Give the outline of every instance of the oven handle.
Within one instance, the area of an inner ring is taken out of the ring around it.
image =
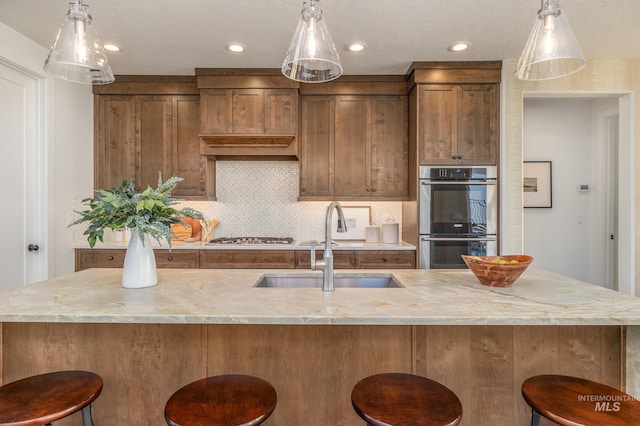
[[[496,237],[421,237],[421,241],[496,241]]]
[[[428,181],[422,180],[420,185],[496,185],[496,180],[478,181]]]

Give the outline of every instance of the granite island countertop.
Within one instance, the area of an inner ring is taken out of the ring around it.
[[[295,241],[291,244],[213,244],[206,242],[198,241],[192,242],[174,241],[170,248],[165,241],[161,245],[152,239],[152,245],[155,249],[174,250],[303,250],[310,251],[311,245],[303,241]],[[356,240],[337,240],[332,247],[333,250],[370,250],[374,251],[381,250],[416,250],[416,246],[403,241],[394,244],[378,243],[368,243],[364,241]],[[108,249],[127,249],[129,242],[115,242],[107,241],[103,243],[98,242],[93,250]],[[87,242],[73,244],[73,249],[90,249]],[[324,243],[315,245],[317,250],[324,250]]]
[[[308,275],[322,275],[320,271],[265,270],[158,269],[159,284],[145,289],[125,289],[121,287],[121,269],[90,269],[0,293],[0,322],[89,322],[93,323],[296,324],[392,325],[640,325],[640,299],[548,272],[528,269],[511,288],[496,288],[481,286],[469,270],[400,270],[386,271],[338,270],[335,275],[391,275],[405,287],[368,289],[338,288],[332,293],[315,288],[254,288],[254,284],[265,274]]]

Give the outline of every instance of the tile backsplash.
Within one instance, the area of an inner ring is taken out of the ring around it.
[[[292,237],[297,240],[320,239],[324,238],[324,228],[326,209],[329,202],[308,202],[297,201],[299,190],[299,167],[297,162],[291,161],[217,161],[216,166],[216,187],[217,202],[185,202],[184,204],[201,211],[206,218],[217,218],[220,224],[213,230],[213,237],[266,236]],[[402,202],[359,202],[341,201],[342,206],[371,206],[371,224],[381,224],[388,218],[400,222],[402,218]]]
[[[216,219],[220,222],[212,232],[213,238],[224,237],[259,236],[292,237],[296,240],[324,239],[325,214],[329,201],[315,202],[297,201],[299,190],[299,167],[296,161],[217,161],[216,166],[216,191],[217,201],[186,201],[180,204],[199,210],[207,219]],[[342,206],[371,206],[371,223],[379,225],[390,219],[400,223],[402,219],[402,202],[361,202],[341,201]],[[81,243],[86,241],[86,237],[82,235],[83,226],[74,227],[74,242]],[[77,196],[74,200],[74,210],[84,210],[79,201],[86,196]]]

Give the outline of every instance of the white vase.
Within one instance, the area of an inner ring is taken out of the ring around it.
[[[123,269],[122,280],[122,286],[125,288],[143,288],[153,286],[157,284],[157,271],[155,258],[153,249],[148,235],[144,234],[144,247],[140,237],[140,233],[136,230],[132,230],[130,241],[126,252]]]

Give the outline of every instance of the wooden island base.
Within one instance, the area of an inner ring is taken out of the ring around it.
[[[92,406],[95,424],[107,426],[123,425],[134,426],[164,425],[164,405],[173,392],[190,382],[217,374],[247,374],[261,377],[274,385],[278,400],[276,409],[265,425],[291,426],[300,425],[363,425],[350,403],[351,388],[365,376],[385,372],[403,372],[421,375],[444,384],[456,393],[463,405],[463,425],[529,425],[531,412],[521,395],[521,385],[527,377],[539,374],[573,375],[601,382],[617,388],[624,388],[624,326],[454,326],[256,325],[24,323],[2,323],[1,344],[2,384],[31,375],[55,370],[78,369],[93,371],[103,378],[104,390]],[[81,425],[80,415],[60,421],[58,425]]]

